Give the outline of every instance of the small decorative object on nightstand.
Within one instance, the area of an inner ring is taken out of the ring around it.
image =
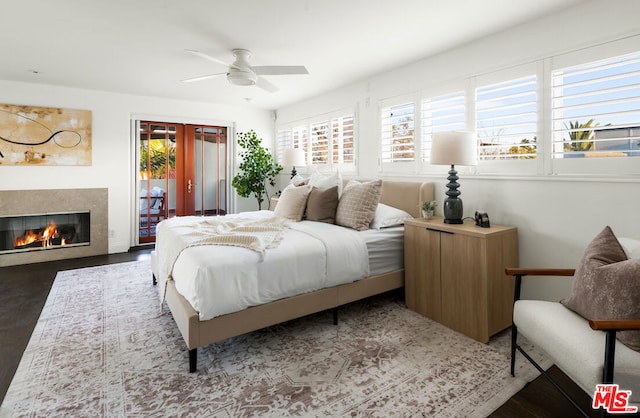
[[[433,215],[434,217],[435,208],[437,204],[435,200],[430,200],[432,201],[426,201],[422,203],[421,208],[423,218],[427,219],[432,219]]]

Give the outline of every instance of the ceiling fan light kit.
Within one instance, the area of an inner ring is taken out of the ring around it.
[[[243,86],[248,86],[255,85],[258,78],[256,74],[252,71],[248,70],[243,70],[231,68],[227,74],[227,79],[231,84]]]
[[[233,49],[234,62],[227,67],[229,67],[226,73],[216,73],[182,80],[182,82],[193,82],[213,78],[225,74],[229,82],[234,85],[245,86],[256,86],[269,92],[275,92],[279,88],[258,75],[279,75],[308,74],[307,69],[303,66],[260,66],[252,67],[249,62],[251,51],[244,49]],[[195,50],[185,50],[200,57],[216,63],[227,65],[227,64],[216,58]]]

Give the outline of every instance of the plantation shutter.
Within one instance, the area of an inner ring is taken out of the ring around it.
[[[348,116],[337,117],[332,120],[332,158],[334,164],[352,164],[355,162],[354,139],[354,119],[353,115],[346,115]]]
[[[485,160],[531,158],[536,158],[537,143],[537,79],[535,75],[525,77],[476,88],[476,131],[479,141],[479,160]]]
[[[313,165],[318,165],[327,164],[329,159],[329,121],[321,121],[323,122],[311,123],[311,160]]]
[[[640,156],[640,53],[635,53],[552,71],[552,98],[553,126],[552,137],[553,145],[552,158],[585,157]]]
[[[407,162],[414,161],[415,157],[415,145],[414,141],[415,131],[415,104],[411,102],[381,108],[381,159],[382,163],[388,163]]]
[[[421,148],[422,154],[422,161],[429,161],[432,142],[432,136],[434,133],[450,131],[461,131],[465,130],[465,95],[464,91],[457,92],[426,99],[422,101],[422,144]]]
[[[282,165],[283,154],[284,156],[284,150],[292,147],[291,133],[291,129],[286,129],[277,131],[276,140],[276,145],[275,149],[276,155],[276,161]]]

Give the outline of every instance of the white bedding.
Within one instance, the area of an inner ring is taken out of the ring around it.
[[[358,232],[367,244],[369,259],[370,275],[378,275],[404,268],[404,226],[384,228],[378,230],[372,229]]]
[[[193,307],[199,314],[200,321],[287,297],[360,279],[369,275],[369,266],[367,245],[358,231],[325,223],[305,221],[291,224],[278,246],[267,250],[261,262],[259,254],[249,249],[231,246],[207,245],[185,248],[174,263],[171,275],[177,290]],[[261,211],[240,214],[244,216],[268,217],[273,216],[273,212]],[[157,272],[162,255],[156,253],[152,259],[154,273]],[[173,239],[166,235],[157,239]],[[156,242],[156,249],[163,247]]]

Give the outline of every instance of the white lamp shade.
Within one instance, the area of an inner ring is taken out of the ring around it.
[[[444,132],[432,135],[432,144],[430,160],[430,164],[445,165],[477,165],[477,139],[475,134],[471,132]]]
[[[286,167],[305,166],[306,164],[304,150],[297,148],[293,148],[289,149],[285,149],[283,155],[282,161],[282,165]]]

